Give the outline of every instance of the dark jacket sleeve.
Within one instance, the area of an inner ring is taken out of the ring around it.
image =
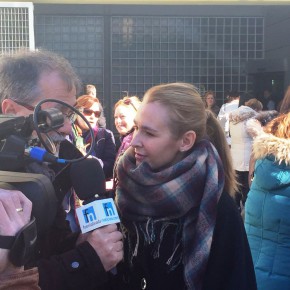
[[[116,147],[114,137],[112,132],[108,130],[104,129],[99,129],[96,142],[94,149],[96,157],[101,159],[103,162],[103,170],[105,174],[106,179],[111,179],[113,175],[113,169],[116,157]]]
[[[72,250],[57,256],[53,256],[47,260],[43,259],[38,262],[39,277],[39,285],[42,290],[77,290],[84,289],[88,290],[92,289],[96,289],[107,281],[107,274],[98,256],[88,242],[84,242]]]
[[[243,222],[240,214],[232,198],[228,194],[223,193],[219,202],[218,208],[217,219],[213,237],[211,251],[203,284],[203,290],[255,290],[257,289],[253,263],[249,246]]]
[[[85,289],[87,290],[100,289],[99,285],[105,283],[107,279],[107,275],[103,266],[98,256],[95,251],[89,243],[85,242],[77,246],[75,246],[78,235],[78,233],[72,233],[69,227],[68,223],[65,219],[65,212],[60,205],[58,209],[55,221],[45,235],[38,238],[38,258],[35,266],[38,266],[39,276],[39,285],[42,290],[76,290]]]

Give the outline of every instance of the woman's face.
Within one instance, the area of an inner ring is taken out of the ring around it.
[[[206,102],[208,106],[212,106],[214,103],[214,99],[213,95],[209,94],[206,98]]]
[[[152,102],[154,103],[143,104],[138,111],[135,120],[135,130],[133,139],[131,144],[135,151],[136,165],[138,165],[145,160],[150,165],[152,169],[157,170],[168,167],[182,159],[183,154],[180,149],[181,143],[181,138],[177,139],[171,134],[169,123],[169,113],[167,108],[157,102]]]
[[[89,108],[84,108],[83,113],[83,114],[87,120],[90,124],[92,128],[96,127],[100,114],[100,108],[98,103],[94,102],[92,106]],[[87,130],[89,129],[86,123],[79,117],[76,119],[78,120],[78,124],[82,130]]]
[[[116,128],[120,135],[124,135],[132,129],[134,125],[134,119],[136,115],[136,112],[132,106],[127,106],[119,105],[115,110],[114,119]]]

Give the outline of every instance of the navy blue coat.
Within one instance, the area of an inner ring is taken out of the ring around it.
[[[252,259],[246,234],[241,216],[233,200],[227,193],[223,193],[219,201],[216,223],[213,235],[213,239],[209,258],[203,281],[203,285],[202,290],[255,290],[257,289]],[[117,266],[118,272],[114,279],[110,279],[111,285],[109,289],[120,290],[136,290],[140,289],[153,290],[185,290],[186,288],[183,277],[183,267],[181,262],[173,271],[168,271],[166,260],[172,255],[172,244],[175,239],[175,235],[169,232],[163,239],[161,250],[166,252],[160,253],[160,258],[154,259],[152,256],[152,247],[150,244],[147,248],[139,247],[144,250],[138,253],[136,260],[133,261],[133,266],[131,269],[127,264],[121,263]],[[124,246],[125,254],[129,246],[124,239]],[[144,241],[140,240],[140,244]]]
[[[102,128],[98,128],[97,132],[95,135],[95,143],[93,147],[92,155],[102,160],[103,164],[103,170],[105,174],[106,179],[111,179],[113,176],[113,170],[116,157],[116,148],[114,136],[112,132],[110,130]],[[86,143],[89,138],[88,133],[84,133],[85,141]],[[89,147],[86,148],[89,149]]]

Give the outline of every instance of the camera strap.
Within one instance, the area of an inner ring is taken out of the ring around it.
[[[31,258],[33,254],[33,250],[36,243],[37,238],[37,234],[35,218],[33,216],[31,221],[26,225],[14,236],[0,236],[0,248],[5,249],[10,249],[9,258],[12,264],[18,267],[23,266]]]

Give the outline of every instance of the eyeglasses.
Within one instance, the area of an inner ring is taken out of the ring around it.
[[[123,100],[124,104],[128,105],[132,105],[132,106],[136,112],[137,110],[136,106],[135,106],[130,98],[128,98],[124,100],[124,102]]]
[[[27,109],[31,111],[34,111],[35,107],[33,106],[19,101],[13,100],[15,103],[21,106],[22,106]]]
[[[73,123],[76,119],[77,116],[76,113],[75,113],[71,111],[67,112],[63,111],[67,108],[61,107],[63,108],[59,109],[61,112],[65,117],[66,118],[71,122]],[[35,106],[30,105],[20,101],[13,100],[15,103],[31,111],[34,111],[35,107]]]
[[[83,114],[87,116],[91,116],[93,113],[95,117],[98,118],[100,117],[101,113],[100,111],[94,111],[90,109],[85,109],[84,107],[83,112]]]

